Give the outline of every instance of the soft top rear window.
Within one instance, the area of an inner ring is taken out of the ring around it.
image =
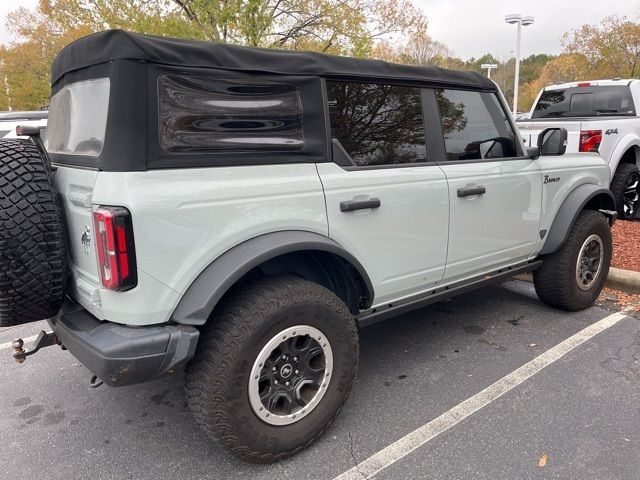
[[[594,86],[577,87],[555,90],[549,90],[542,93],[535,107],[532,118],[588,117],[593,116],[635,116],[635,109],[629,87],[616,85],[604,86]]]
[[[45,142],[46,149],[50,153],[77,155],[96,157],[101,154],[104,144],[108,112],[110,88],[110,81],[107,77],[76,82],[66,86],[59,91],[51,98],[48,123]]]

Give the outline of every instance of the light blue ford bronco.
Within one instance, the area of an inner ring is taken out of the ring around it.
[[[564,154],[567,131],[556,127],[541,132],[534,147],[525,148],[497,85],[474,73],[298,52],[267,50],[106,31],[75,41],[58,55],[52,69],[52,95],[46,136],[31,126],[21,130],[32,138],[0,141],[0,326],[47,319],[51,327],[28,349],[16,340],[14,357],[21,362],[44,346],[62,345],[92,372],[93,382],[116,386],[145,382],[186,366],[186,396],[197,421],[228,450],[249,461],[272,462],[296,453],[321,435],[344,405],[358,367],[358,328],[530,270],[540,300],[557,309],[578,310],[591,306],[604,285],[612,254],[610,227],[616,216],[614,199],[608,189],[610,169],[596,153]]]

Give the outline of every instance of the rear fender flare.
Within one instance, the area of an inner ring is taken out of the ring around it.
[[[303,231],[282,231],[262,235],[246,241],[232,248],[223,254],[206,267],[187,289],[173,313],[171,320],[179,324],[194,325],[203,325],[208,319],[216,305],[228,290],[249,271],[267,261],[281,255],[298,251],[312,250],[328,252],[340,256],[353,266],[362,279],[367,291],[368,307],[372,301],[374,293],[371,281],[361,263],[336,242],[327,237],[315,233]]]
[[[634,133],[631,133],[624,136],[615,147],[611,155],[610,166],[611,172],[611,179],[615,175],[621,159],[628,150],[633,148],[640,149],[640,136]],[[636,153],[636,166],[640,167],[640,158]]]
[[[580,212],[585,209],[588,203],[597,197],[600,203],[599,210],[616,211],[614,196],[609,190],[598,185],[590,184],[584,184],[576,188],[568,194],[558,211],[552,224],[543,247],[540,252],[540,256],[555,252],[564,243]]]

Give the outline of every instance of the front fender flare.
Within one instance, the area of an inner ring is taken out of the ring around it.
[[[172,315],[171,320],[179,324],[194,325],[203,325],[207,320],[221,298],[243,275],[264,262],[283,254],[307,250],[317,250],[336,254],[348,262],[356,269],[363,280],[368,293],[367,298],[371,303],[374,293],[372,283],[364,268],[358,260],[337,243],[329,238],[316,233],[301,231],[280,231],[259,236],[244,242],[230,249],[207,266],[193,282],[182,297]]]
[[[616,209],[613,194],[607,189],[601,186],[592,184],[585,184],[579,186],[569,193],[563,202],[558,211],[552,224],[543,247],[539,253],[541,256],[555,252],[565,241],[579,214],[591,200],[597,197],[601,197],[601,202],[600,209],[615,211]]]

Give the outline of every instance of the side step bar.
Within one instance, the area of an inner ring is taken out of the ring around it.
[[[542,260],[536,260],[523,265],[511,267],[506,267],[495,272],[456,284],[436,288],[429,292],[397,304],[391,304],[364,312],[355,318],[359,327],[365,327],[386,319],[395,316],[411,311],[478,288],[484,286],[502,282],[518,274],[524,273],[535,270],[542,264]]]

